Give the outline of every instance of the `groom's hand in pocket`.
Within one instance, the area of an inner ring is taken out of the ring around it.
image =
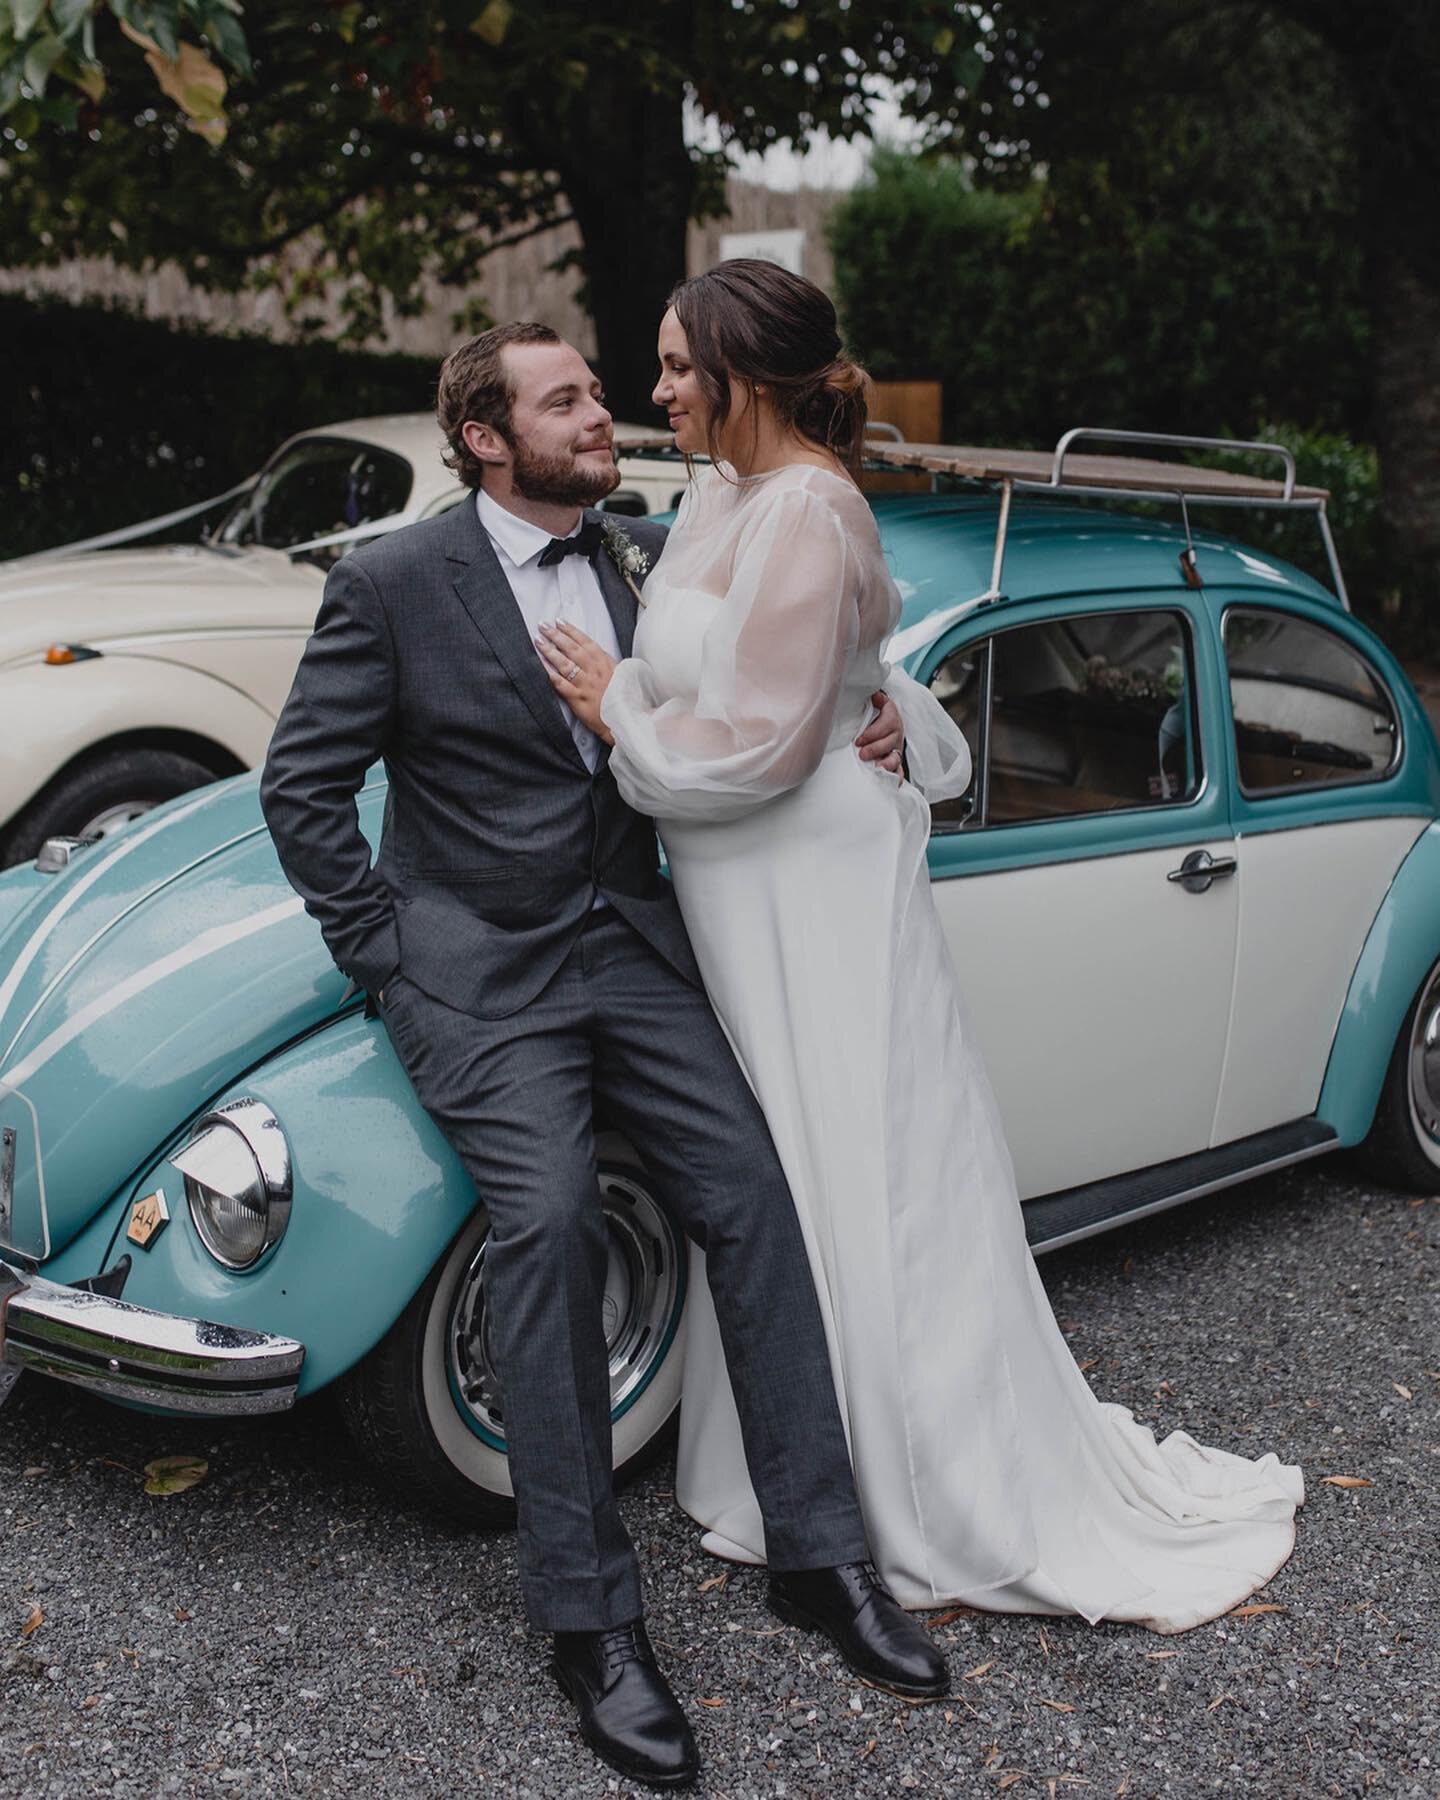
[[[877,716],[856,739],[862,760],[876,763],[888,772],[903,775],[904,732],[900,713],[893,700],[881,689],[871,695],[871,703],[879,709]]]

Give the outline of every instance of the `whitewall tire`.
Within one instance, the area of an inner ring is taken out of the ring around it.
[[[341,1409],[360,1448],[403,1492],[450,1516],[475,1524],[513,1524],[514,1500],[505,1445],[504,1396],[489,1356],[484,1266],[488,1220],[481,1208],[464,1227],[388,1335],[341,1384]],[[602,1157],[599,1174],[610,1244],[604,1321],[611,1362],[613,1458],[617,1484],[639,1472],[665,1445],[680,1400],[687,1254],[684,1236],[648,1183],[643,1169],[621,1147]]]

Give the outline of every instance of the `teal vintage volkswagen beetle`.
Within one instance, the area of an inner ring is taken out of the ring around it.
[[[938,809],[929,857],[940,909],[1006,1121],[1032,1244],[1046,1249],[1297,1160],[1359,1145],[1389,1180],[1440,1191],[1440,750],[1402,670],[1335,593],[1278,559],[1205,532],[1071,504],[1098,495],[1266,505],[1323,514],[1323,496],[1295,485],[1125,456],[1077,456],[1067,438],[1052,456],[896,445],[886,460],[930,475],[940,491],[879,496],[874,503],[907,607],[891,653],[941,694],[977,753],[971,793]],[[359,996],[351,993],[279,870],[249,775],[177,799],[90,846],[63,839],[0,879],[0,1394],[27,1368],[133,1405],[211,1415],[275,1411],[334,1383],[365,1450],[441,1507],[471,1519],[508,1514],[504,1399],[487,1350],[484,1213]],[[618,1467],[633,1468],[660,1442],[678,1397],[686,1289],[684,1243],[636,1160],[600,1119],[601,1185],[612,1245],[606,1299]],[[361,796],[362,826],[376,841],[386,793],[378,770]]]

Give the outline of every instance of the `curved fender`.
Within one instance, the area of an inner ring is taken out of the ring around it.
[[[1423,979],[1440,954],[1440,822],[1424,831],[1399,869],[1373,923],[1354,972],[1334,1040],[1316,1116],[1334,1128],[1345,1146],[1359,1143],[1369,1131],[1397,1035]]]
[[[5,720],[7,753],[0,790],[0,821],[9,819],[73,758],[112,737],[134,731],[164,729],[183,731],[219,744],[247,768],[263,760],[275,722],[251,697],[224,681],[176,662],[130,655],[108,655],[56,669],[32,663],[0,671],[0,716]]]
[[[116,1240],[107,1257],[95,1223],[46,1269],[53,1279],[75,1281],[130,1254],[133,1266],[123,1297],[142,1306],[290,1335],[307,1347],[299,1395],[315,1392],[358,1362],[389,1330],[475,1206],[474,1188],[459,1161],[420,1105],[380,1023],[353,1013],[282,1052],[216,1097],[215,1105],[247,1095],[264,1101],[279,1118],[291,1150],[294,1196],[289,1228],[274,1254],[251,1274],[227,1272],[207,1253],[193,1227],[180,1174],[158,1157],[104,1217]],[[148,1250],[135,1248],[123,1236],[131,1202],[160,1186],[165,1192],[171,1219]],[[187,1138],[188,1130],[164,1147],[167,1154]]]

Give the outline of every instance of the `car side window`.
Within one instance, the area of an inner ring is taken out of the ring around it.
[[[1194,700],[1193,662],[1187,625],[1178,612],[1152,610],[1080,615],[1000,631],[983,644],[965,646],[938,667],[930,685],[972,744],[977,773],[969,794],[933,808],[939,829],[1001,825],[1183,803],[1197,794],[1202,776]]]
[[[1323,627],[1278,612],[1232,608],[1224,616],[1224,636],[1240,784],[1243,793],[1253,796],[1380,779],[1394,767],[1400,749],[1397,711],[1381,679],[1357,650]]]

